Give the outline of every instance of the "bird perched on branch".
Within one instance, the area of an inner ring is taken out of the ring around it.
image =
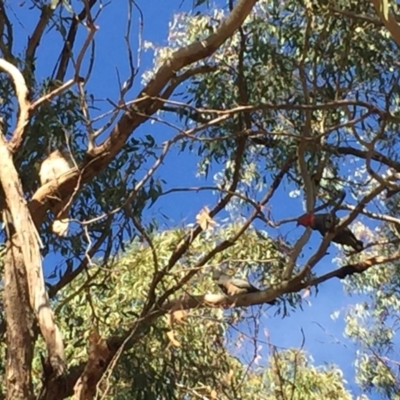
[[[248,282],[248,280],[238,278],[234,278],[218,270],[214,270],[213,274],[213,278],[217,283],[220,288],[224,294],[231,296],[235,295],[251,293],[259,292],[261,291]],[[277,301],[271,301],[266,304],[274,305]]]
[[[59,177],[74,167],[72,160],[69,154],[60,150],[55,150],[41,163],[39,174],[41,185],[43,185]],[[68,224],[69,208],[67,206],[69,199],[52,198],[49,202],[51,210],[55,217],[55,219],[52,225],[52,231],[59,236],[64,236],[67,234],[69,223]]]
[[[297,221],[297,225],[301,225],[319,231],[322,236],[324,236],[329,232],[333,232],[335,227],[339,222],[335,215],[330,213],[318,214],[307,213],[300,217]],[[346,227],[337,233],[332,239],[333,242],[344,245],[348,245],[358,252],[363,250],[364,246],[363,242],[357,239],[353,233],[350,228]]]

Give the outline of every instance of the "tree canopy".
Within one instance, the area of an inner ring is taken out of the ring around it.
[[[160,9],[170,9],[171,20],[161,42],[149,30],[157,30],[160,16],[152,20],[150,7],[139,2],[59,1],[30,0],[17,6],[11,1],[0,3],[0,116],[0,203],[3,226],[1,255],[2,295],[0,329],[5,357],[0,365],[3,378],[0,393],[6,399],[131,399],[335,399],[400,398],[396,353],[397,315],[400,305],[398,285],[400,168],[398,45],[400,36],[397,7],[386,0],[323,2],[248,0],[211,3],[200,0],[178,7],[162,5]],[[346,321],[345,335],[355,343],[357,352],[354,364],[360,396],[354,397],[342,370],[335,364],[317,366],[304,347],[280,349],[268,340],[268,321],[273,315],[289,318],[304,306],[308,295],[324,296],[324,289],[338,278],[349,295],[361,294],[363,299],[334,314]],[[224,293],[215,277],[216,270],[250,282],[240,294]],[[57,234],[54,223],[67,223],[67,235]],[[353,241],[362,242],[362,249],[347,245]]]

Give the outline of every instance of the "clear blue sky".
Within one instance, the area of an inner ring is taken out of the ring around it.
[[[263,318],[265,328],[269,331],[271,343],[280,347],[299,346],[302,341],[302,329],[306,337],[305,347],[314,357],[316,365],[327,363],[335,363],[343,370],[353,394],[360,394],[354,383],[354,369],[353,362],[356,348],[343,336],[344,325],[341,318],[333,321],[330,316],[334,311],[341,310],[341,315],[360,298],[349,298],[343,294],[341,281],[335,279],[320,286],[318,296],[311,295],[307,299],[308,305],[304,304],[304,311],[298,309],[285,319],[273,316],[275,308],[269,308],[267,316]],[[126,1],[113,1],[106,8],[97,22],[100,28],[96,35],[96,61],[93,74],[87,89],[99,99],[109,98],[115,101],[119,94],[117,70],[123,79],[128,73],[125,46],[124,42]],[[165,45],[169,22],[174,11],[190,10],[193,2],[177,0],[162,1],[151,0],[139,2],[144,15],[143,39]],[[211,194],[205,191],[194,194],[180,193],[162,197],[149,212],[163,212],[175,219],[176,224],[194,222],[194,217],[204,205],[212,205],[215,201]],[[167,177],[169,187],[198,186],[205,182],[194,178],[196,170],[196,161],[188,155],[175,152],[168,157],[160,173],[163,177]],[[60,41],[55,39],[56,35],[48,35],[42,42],[37,55],[39,76],[46,77],[50,73],[60,49]],[[300,215],[303,211],[301,198],[293,199],[288,197],[288,193],[281,190],[272,203],[274,217],[278,219]],[[31,32],[38,15],[37,11],[29,11],[26,5],[21,13],[18,6],[13,6],[20,19],[15,39],[16,47],[22,49],[25,45],[26,35]],[[168,138],[171,133],[166,127],[159,124],[147,124],[138,131],[143,134],[150,133],[160,142]],[[334,269],[329,257],[325,257],[316,268],[318,272]],[[136,62],[137,38],[137,11],[132,21],[135,27],[131,38]],[[143,52],[142,58],[141,72],[149,68],[152,58],[152,52]],[[287,225],[287,230],[291,232],[291,237],[298,237],[302,232],[302,228],[295,229],[295,223]],[[141,88],[139,73],[133,89],[127,99],[133,98]],[[321,238],[314,232],[313,238],[307,246],[315,248]],[[53,268],[58,258],[46,258],[46,265]],[[107,110],[106,101],[97,104]],[[330,251],[333,256],[336,252],[335,247],[331,246]]]

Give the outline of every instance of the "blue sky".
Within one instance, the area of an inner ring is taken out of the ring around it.
[[[302,341],[302,329],[306,338],[305,349],[309,351],[315,360],[315,364],[334,363],[341,367],[353,393],[361,394],[354,382],[354,371],[353,362],[356,349],[343,335],[344,324],[341,318],[333,320],[330,315],[335,311],[340,310],[342,315],[353,304],[361,298],[349,297],[343,293],[341,281],[335,279],[320,286],[318,296],[310,295],[306,300],[303,311],[299,309],[293,312],[290,317],[283,319],[279,316],[274,317],[274,307],[268,309],[267,315],[263,318],[264,326],[269,332],[271,343],[280,347],[299,346]],[[126,9],[126,2],[119,0],[110,2],[97,22],[99,29],[96,35],[96,61],[92,78],[87,86],[87,90],[95,94],[96,98],[104,99],[96,104],[104,110],[108,108],[106,98],[116,100],[119,95],[117,70],[123,79],[129,73],[123,36],[125,32],[125,18],[123,10]],[[162,1],[151,0],[139,2],[144,16],[143,38],[161,45],[166,43],[169,22],[174,11],[191,10],[192,1]],[[196,193],[179,193],[163,196],[149,212],[163,212],[173,218],[177,224],[194,222],[194,217],[204,205],[213,205],[214,199],[211,193],[203,191]],[[203,184],[204,180],[195,179],[196,160],[176,151],[169,155],[159,174],[167,178],[169,187],[197,186]],[[61,42],[55,39],[57,35],[52,34],[44,38],[37,53],[39,76],[44,78],[50,73],[59,52]],[[301,198],[293,199],[288,197],[288,192],[280,191],[272,203],[274,217],[285,218],[300,215],[303,211]],[[20,19],[17,23],[21,34],[15,37],[15,47],[22,49],[25,45],[26,35],[31,32],[38,15],[36,11],[16,6],[14,8]],[[170,135],[165,127],[158,124],[146,124],[139,129],[140,134],[151,133],[159,142]],[[137,12],[135,11],[133,22],[135,27],[131,36],[134,55],[136,62],[137,42]],[[317,268],[318,273],[335,268],[328,257],[320,262]],[[151,65],[152,52],[144,52],[142,56],[141,73]],[[133,89],[126,98],[132,99],[141,90],[140,73],[136,79]],[[293,223],[284,228],[295,237],[299,237],[303,230]],[[314,248],[319,244],[320,236],[314,232],[312,239],[307,246]],[[46,258],[46,265],[53,268],[56,258]],[[331,255],[336,253],[335,246],[330,246]],[[78,43],[86,37],[81,32]],[[172,226],[171,221],[166,224]],[[67,79],[72,76],[67,74]]]

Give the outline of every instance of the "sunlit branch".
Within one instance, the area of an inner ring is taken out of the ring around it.
[[[82,47],[78,55],[76,63],[74,63],[75,75],[75,76],[79,76],[82,63],[87,50],[87,49],[92,42],[95,34],[98,28],[96,25],[88,20],[87,28],[88,30],[88,34]]]
[[[399,260],[400,254],[398,253],[390,257],[377,256],[355,264],[349,264],[318,277],[304,282],[300,281],[296,278],[290,281],[285,281],[278,284],[271,288],[255,293],[230,296],[212,294],[200,295],[185,295],[180,298],[167,301],[162,305],[162,309],[165,313],[171,309],[187,309],[207,307],[244,307],[262,304],[269,302],[286,293],[298,292],[303,289],[310,287],[316,286],[333,278],[344,279],[348,276],[358,273],[362,273],[371,267]]]
[[[16,150],[21,144],[23,140],[23,136],[25,128],[29,121],[30,111],[30,103],[28,99],[28,89],[26,85],[25,80],[21,72],[14,65],[3,59],[0,59],[0,69],[6,72],[10,75],[13,82],[18,102],[19,108],[19,113],[14,131],[8,147],[12,152]]]
[[[361,210],[360,213],[369,217],[372,219],[384,221],[396,224],[396,225],[400,225],[400,219],[395,217],[384,214],[380,214],[366,210]],[[345,210],[349,210],[351,211],[355,209],[355,206],[349,205],[343,205],[339,208]]]
[[[306,143],[305,139],[308,135],[307,133],[303,133],[303,140],[297,146],[297,157],[300,173],[303,180],[304,187],[306,200],[306,208],[307,212],[313,212],[316,197],[315,194],[315,184],[311,179],[309,175],[305,161],[305,157]],[[301,251],[304,246],[308,241],[311,235],[311,228],[308,227],[302,235],[297,241],[294,246],[290,256],[290,260],[287,265],[284,272],[283,277],[287,280],[291,277],[298,257]]]
[[[76,83],[81,81],[81,78],[77,77],[69,80],[50,92],[44,95],[35,101],[31,103],[31,108],[32,112],[34,110],[41,105],[46,102],[50,102],[53,98],[61,94],[66,90],[67,90],[71,87]]]
[[[400,46],[400,29],[399,25],[390,9],[389,5],[387,0],[371,0],[371,1],[375,8],[376,12],[380,19],[388,30],[393,38],[397,45]],[[384,12],[385,8],[388,11],[386,16]]]

